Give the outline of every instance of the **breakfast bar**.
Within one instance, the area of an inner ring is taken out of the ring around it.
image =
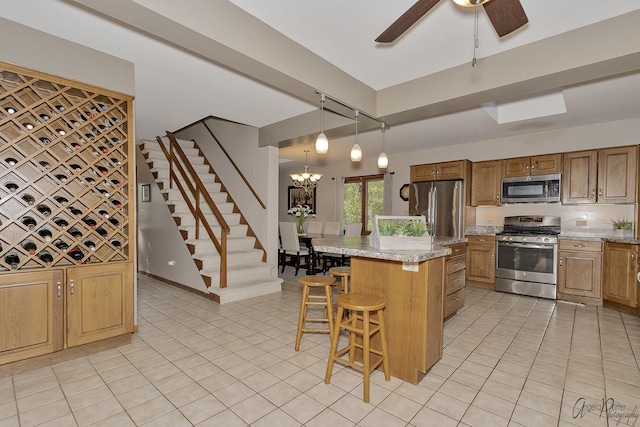
[[[414,384],[418,383],[432,366],[441,358],[443,345],[443,306],[445,257],[452,252],[448,247],[434,245],[430,251],[388,250],[381,250],[370,247],[368,236],[338,237],[313,238],[313,244],[316,251],[344,254],[351,257],[351,292],[375,294],[386,298],[385,318],[391,375]]]

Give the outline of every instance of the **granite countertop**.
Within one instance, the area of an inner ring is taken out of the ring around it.
[[[313,238],[313,249],[320,252],[328,252],[361,257],[379,259],[409,263],[417,263],[445,256],[451,254],[451,249],[441,245],[448,244],[457,243],[457,240],[466,241],[465,239],[438,240],[433,246],[432,251],[390,250],[381,250],[371,247],[369,243],[369,236],[333,236],[329,237]]]

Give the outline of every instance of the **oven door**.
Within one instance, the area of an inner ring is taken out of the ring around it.
[[[548,244],[520,242],[498,241],[496,244],[496,278],[502,278],[523,281],[544,283],[556,285],[557,281],[557,244],[554,243]]]

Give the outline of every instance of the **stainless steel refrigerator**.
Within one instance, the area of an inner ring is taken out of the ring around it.
[[[462,238],[464,233],[463,226],[463,180],[449,180],[447,181],[438,181],[414,183],[410,186],[409,203],[409,215],[425,215],[427,221],[430,226],[430,232],[432,236],[439,237],[451,237]]]

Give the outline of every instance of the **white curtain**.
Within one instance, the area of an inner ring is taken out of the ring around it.
[[[392,206],[393,184],[393,172],[388,171],[384,173],[384,183],[383,206],[383,215],[392,215]]]
[[[334,179],[334,184],[336,187],[335,193],[336,197],[335,216],[336,220],[340,222],[342,231],[344,228],[344,214],[343,210],[344,202],[344,187],[345,177],[338,177]]]

